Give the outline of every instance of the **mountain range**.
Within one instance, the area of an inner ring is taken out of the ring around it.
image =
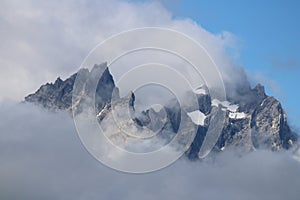
[[[209,127],[212,126],[212,119],[215,115],[214,108],[219,108],[226,112],[221,134],[213,148],[213,152],[220,152],[232,149],[241,152],[248,152],[257,149],[268,149],[274,151],[278,151],[291,148],[297,146],[298,135],[292,131],[288,124],[286,114],[280,102],[273,97],[266,94],[263,86],[259,84],[252,89],[249,83],[235,89],[236,95],[229,95],[227,101],[221,101],[217,99],[212,99],[207,88],[203,86],[191,91],[197,97],[199,108],[186,109],[190,111],[185,113],[197,128],[194,139],[185,154],[192,160],[199,158],[199,152]],[[181,112],[185,112],[175,99],[171,100],[165,105],[163,111],[150,108],[141,112],[135,111],[135,95],[133,92],[124,97],[119,97],[118,90],[106,62],[93,67],[91,71],[87,69],[82,69],[65,80],[58,77],[54,83],[47,83],[39,88],[36,92],[25,97],[25,101],[39,105],[48,110],[64,110],[69,112],[75,109],[78,113],[81,109],[72,107],[72,96],[73,88],[78,72],[86,79],[86,86],[85,93],[91,93],[88,88],[89,82],[97,71],[103,71],[102,75],[97,85],[95,96],[95,108],[98,121],[105,127],[112,112],[112,107],[116,105],[129,105],[131,112],[131,120],[126,123],[139,128],[145,127],[149,130],[155,132],[160,127],[165,132],[177,132],[179,128]],[[113,91],[118,93],[116,95],[118,99],[114,105],[111,104]],[[106,129],[111,132],[115,130]],[[116,134],[111,134],[116,138]]]

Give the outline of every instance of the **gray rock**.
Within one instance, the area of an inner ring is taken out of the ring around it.
[[[98,65],[94,65],[90,73],[88,69],[82,69],[78,72],[74,74],[69,78],[63,81],[59,76],[54,83],[47,83],[39,88],[36,92],[25,97],[25,101],[37,104],[51,110],[65,110],[72,111],[72,98],[73,86],[75,82],[78,73],[81,73],[82,80],[80,80],[85,86],[84,92],[85,92],[87,96],[93,96],[92,92],[89,85],[93,84],[94,80],[98,82],[95,95],[95,106],[98,112],[102,110],[106,104],[110,102],[112,97],[112,92],[117,90],[115,86],[113,78],[108,69],[106,63]],[[95,74],[99,74],[99,73],[103,72],[101,77],[99,81],[93,79],[96,79]],[[78,101],[82,101],[79,98]]]
[[[273,150],[279,150],[283,148],[287,149],[290,148],[297,138],[291,131],[287,123],[286,115],[280,103],[273,97],[266,97],[260,105],[256,107],[252,115],[251,123],[252,133],[252,138],[255,148],[263,147],[267,148],[271,148]]]
[[[53,83],[48,83],[40,87],[36,92],[25,97],[25,101],[37,104],[51,110],[69,110],[76,109],[76,112],[80,112],[80,108],[72,108],[72,93],[75,80],[78,73],[82,74],[82,80],[77,80],[82,82],[84,87],[84,93],[88,96],[92,96],[93,91],[89,86],[94,84],[96,80],[98,82],[95,95],[95,106],[98,119],[100,124],[111,112],[112,108],[111,101],[113,92],[116,92],[115,106],[127,106],[130,111],[130,120],[123,123],[137,126],[137,130],[145,127],[155,132],[157,127],[163,126],[162,132],[177,133],[182,120],[181,115],[184,110],[200,110],[206,117],[204,125],[194,125],[198,127],[195,138],[186,153],[190,159],[197,159],[200,149],[209,127],[214,125],[209,122],[214,115],[212,112],[212,100],[209,94],[196,94],[199,107],[193,107],[182,109],[176,99],[171,100],[168,104],[164,106],[165,116],[162,118],[162,112],[156,112],[151,108],[140,113],[137,113],[134,108],[134,103],[135,97],[133,93],[128,94],[128,96],[120,98],[118,94],[118,90],[115,86],[113,78],[108,69],[106,63],[95,65],[92,70],[82,69],[77,73],[73,74],[70,78],[63,80],[59,78]],[[296,143],[298,136],[292,132],[288,125],[285,113],[280,103],[274,97],[270,97],[265,94],[264,87],[259,84],[251,90],[248,83],[244,83],[228,95],[228,101],[232,104],[238,104],[236,112],[222,106],[222,109],[228,109],[224,123],[221,135],[213,150],[215,152],[220,152],[229,149],[237,149],[242,152],[248,152],[256,148],[264,148],[276,151],[278,150],[291,148]],[[79,96],[75,101],[83,101]],[[100,79],[96,76],[103,73]]]

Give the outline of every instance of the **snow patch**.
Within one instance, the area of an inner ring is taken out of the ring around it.
[[[233,105],[229,105],[227,108],[228,110],[232,112],[236,112],[239,107],[238,105],[234,104]]]
[[[196,94],[207,94],[207,93],[206,89],[200,87],[195,89],[192,91]]]
[[[204,122],[206,118],[205,114],[198,110],[195,111],[187,113],[188,115],[195,124],[198,125],[204,126]]]
[[[206,86],[202,85],[198,87],[194,89],[193,88],[193,92],[196,94],[208,94],[208,91],[206,90],[208,90]]]
[[[264,99],[261,104],[260,106],[263,106],[265,102],[266,99]]]
[[[230,112],[229,114],[229,118],[236,119],[242,119],[248,117],[246,116],[248,115],[243,112]]]
[[[212,106],[218,107],[220,104],[223,108],[224,107],[231,112],[236,112],[239,107],[239,106],[235,104],[231,104],[230,102],[226,101],[220,101],[217,99],[213,99],[212,102]]]

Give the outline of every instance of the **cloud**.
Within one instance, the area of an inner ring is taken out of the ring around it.
[[[273,199],[299,199],[300,171],[299,163],[292,159],[289,155],[264,151],[257,151],[240,158],[236,157],[231,153],[224,153],[214,162],[190,162],[183,158],[179,160],[169,167],[153,173],[138,175],[126,174],[107,168],[91,157],[82,146],[76,133],[72,119],[65,113],[50,113],[30,104],[2,104],[0,106],[0,199],[78,199],[82,200],[91,199],[206,199],[231,199]]]
[[[16,100],[20,100],[29,93],[35,91],[38,86],[46,82],[55,80],[57,76],[65,78],[76,71],[87,54],[94,46],[108,37],[119,32],[133,28],[148,26],[155,26],[168,27],[185,33],[199,41],[209,52],[224,73],[224,80],[233,80],[232,74],[236,74],[229,57],[226,52],[228,48],[235,49],[234,36],[230,33],[225,31],[218,34],[213,34],[204,29],[198,24],[190,19],[174,19],[173,15],[161,4],[157,2],[132,2],[112,0],[90,1],[76,0],[40,2],[29,0],[21,1],[10,0],[8,1],[3,1],[0,10],[1,43],[0,50],[0,61],[1,71],[0,76],[1,84],[0,88],[1,96],[0,100],[11,99]],[[8,86],[11,90],[6,90]]]
[[[267,87],[270,88],[271,92],[275,94],[277,96],[283,96],[282,94],[282,90],[276,81],[273,80],[268,78],[260,73],[252,73],[248,72],[249,75],[250,73],[250,81],[255,84],[258,82]]]
[[[298,177],[300,171],[299,164],[287,155],[261,151],[254,152],[241,158],[236,157],[230,153],[221,155],[216,163],[204,162],[191,162],[182,158],[171,166],[157,172],[140,175],[124,174],[105,167],[89,155],[82,145],[77,135],[72,119],[65,113],[50,113],[29,104],[0,103],[0,199],[117,199],[230,199],[298,199],[300,195],[298,188],[300,181]],[[94,46],[111,35],[127,29],[146,26],[159,26],[172,28],[184,32],[203,44],[221,69],[225,80],[238,81],[244,77],[233,77],[228,75],[236,74],[235,68],[227,54],[228,48],[236,49],[235,38],[231,33],[225,31],[218,34],[212,34],[190,19],[175,19],[170,12],[157,2],[134,3],[125,1],[108,0],[96,1],[85,1],[81,0],[73,1],[17,1],[3,1],[0,10],[1,45],[0,50],[1,82],[0,86],[1,100],[9,99],[20,100],[46,81],[52,81],[58,76],[66,77],[77,70],[83,59]]]

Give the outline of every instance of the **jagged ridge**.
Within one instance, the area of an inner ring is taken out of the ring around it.
[[[253,89],[248,86],[237,89],[237,96],[228,96],[229,102],[219,102],[211,98],[207,92],[197,94],[199,106],[199,111],[206,115],[205,124],[198,125],[198,130],[195,138],[190,148],[187,153],[188,157],[192,159],[197,158],[201,146],[209,125],[209,120],[212,114],[211,111],[212,106],[222,106],[226,111],[226,117],[221,135],[213,151],[222,151],[225,149],[236,148],[242,151],[250,151],[256,148],[265,148],[273,150],[288,149],[293,146],[297,139],[297,135],[291,131],[288,125],[285,113],[279,101],[272,97],[266,95],[263,86],[259,84]],[[37,104],[49,109],[72,110],[72,92],[77,73],[76,73],[64,81],[59,78],[53,83],[48,83],[40,87],[36,92],[25,97],[25,101]],[[113,91],[116,89],[113,78],[108,69],[106,63],[99,65],[95,65],[90,73],[87,69],[83,69],[79,72],[84,74],[87,80],[91,78],[96,70],[102,70],[104,71],[98,83],[95,96],[97,112],[100,112],[101,120],[110,112],[110,103]],[[180,115],[181,109],[175,100],[165,107],[172,130],[176,132],[180,123]],[[144,123],[142,119],[133,119],[140,126],[149,125],[149,115],[149,111],[145,111],[143,115],[148,121]]]

